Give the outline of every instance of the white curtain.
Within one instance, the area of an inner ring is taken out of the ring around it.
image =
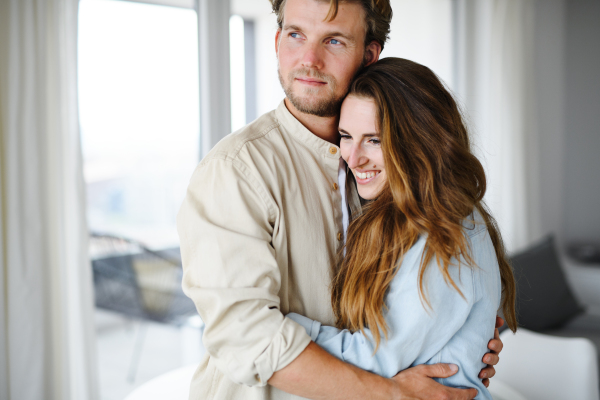
[[[77,106],[77,22],[78,0],[0,0],[0,293],[0,398],[10,400],[67,400],[94,399],[98,397],[93,320],[93,293],[91,273],[87,252],[87,234]]]
[[[538,136],[535,124],[535,102],[532,76],[533,72],[534,0],[455,0],[454,9],[456,55],[455,72],[455,89],[469,119],[475,150],[486,169],[488,181],[488,191],[485,199],[497,220],[509,251],[519,249],[527,245],[539,235],[540,225],[538,177]]]

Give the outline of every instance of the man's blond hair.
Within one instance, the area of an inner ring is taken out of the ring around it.
[[[390,4],[390,0],[315,0],[321,2],[329,2],[330,6],[329,12],[326,19],[328,21],[334,20],[338,13],[339,3],[357,3],[361,5],[365,12],[365,20],[366,30],[365,45],[375,41],[380,44],[382,49],[386,41],[389,37],[391,18],[392,20],[392,9]],[[283,21],[285,4],[287,0],[268,0],[271,2],[273,11],[276,15],[279,28],[281,29],[283,25]]]

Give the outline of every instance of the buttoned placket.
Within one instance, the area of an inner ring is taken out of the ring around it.
[[[338,146],[333,145],[329,145],[325,157],[328,168],[330,172],[331,180],[330,186],[331,190],[331,202],[332,204],[336,230],[334,239],[337,243],[336,247],[339,249],[344,245],[345,236],[343,219],[343,206],[342,196],[338,182],[338,177],[340,165],[340,151]]]
[[[289,122],[291,126],[296,126],[298,129],[295,133],[296,138],[303,144],[311,148],[318,153],[322,155],[327,177],[330,202],[333,209],[335,232],[331,232],[332,237],[327,240],[332,240],[334,248],[340,249],[344,245],[345,235],[342,207],[342,197],[338,180],[340,158],[340,147],[325,141],[312,133],[302,125],[299,122],[285,107],[285,103],[282,103],[283,108],[278,109],[278,113],[281,119]]]

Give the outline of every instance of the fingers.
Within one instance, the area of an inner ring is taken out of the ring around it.
[[[490,365],[488,366],[493,366],[498,364],[499,360],[499,358],[498,354],[494,353],[488,353],[484,355],[483,360],[484,363]]]
[[[496,323],[495,328],[497,329],[504,325],[504,321],[501,317],[497,316],[496,319]]]
[[[488,379],[493,377],[496,373],[495,368],[491,366],[490,366],[481,370],[479,377],[481,379]]]
[[[497,354],[501,352],[503,348],[503,342],[498,338],[494,338],[496,339],[491,339],[488,344],[488,348]]]
[[[454,375],[458,370],[458,366],[454,364],[443,364],[439,364],[427,365],[423,365],[419,366],[422,371],[421,372],[428,377],[433,378],[445,378]]]
[[[478,392],[476,389],[450,389],[449,392],[450,396],[449,399],[454,400],[471,400],[477,396]]]
[[[478,392],[478,390],[474,389],[468,389],[468,399],[471,400],[477,396]]]
[[[490,383],[489,379],[485,378],[487,379],[483,379],[482,381],[483,385],[487,388],[489,387],[489,381]]]

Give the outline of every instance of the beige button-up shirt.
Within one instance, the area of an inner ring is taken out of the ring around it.
[[[220,141],[195,170],[177,219],[184,270],[183,287],[186,294],[192,298],[205,325],[203,342],[207,352],[194,376],[191,386],[190,399],[245,399],[298,399],[266,384],[268,379],[295,359],[311,341],[302,327],[283,315],[295,312],[329,325],[334,325],[329,286],[337,254],[343,244],[343,229],[340,188],[337,184],[340,152],[338,147],[317,137],[295,119],[282,101],[278,108]],[[357,197],[348,190],[349,202],[357,204]]]

